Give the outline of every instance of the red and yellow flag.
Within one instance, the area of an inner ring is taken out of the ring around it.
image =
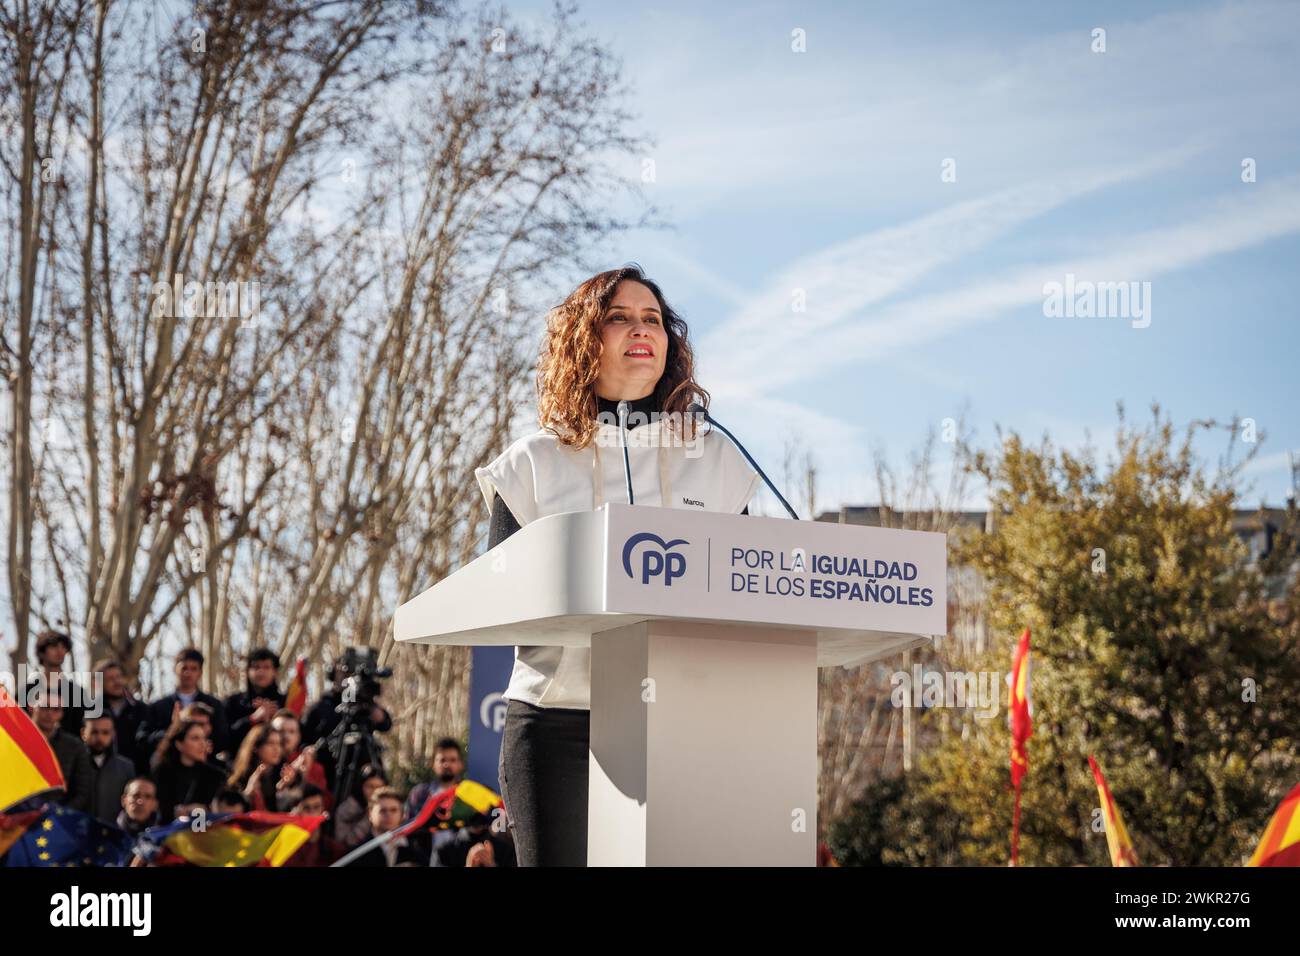
[[[31,826],[45,814],[45,807],[17,814],[0,814],[0,857],[3,857]]]
[[[1103,810],[1107,842],[1112,865],[1118,867],[1134,867],[1140,865],[1123,821],[1118,807],[1113,798],[1099,766],[1090,754],[1088,759],[1097,787]]]
[[[53,789],[66,789],[65,781],[56,758],[47,740],[32,720],[17,704],[2,685],[0,688],[0,811],[36,794]]]
[[[1010,709],[1012,746],[1011,751],[1011,774],[1013,787],[1018,789],[1028,769],[1026,743],[1032,735],[1032,722],[1030,712],[1030,630],[1026,628],[1021,637],[1014,657],[1011,678]]]
[[[294,672],[289,686],[286,693],[285,707],[301,718],[306,707],[307,696],[306,683],[306,657],[299,657],[296,662]]]
[[[1297,784],[1282,801],[1269,823],[1253,856],[1247,865],[1253,867],[1283,867],[1300,866],[1300,784]]]
[[[157,866],[188,865],[206,867],[279,867],[301,847],[324,820],[325,816],[300,816],[256,811],[212,817],[202,829],[194,829],[189,818],[145,831],[144,838],[156,848],[150,857],[151,864]]]

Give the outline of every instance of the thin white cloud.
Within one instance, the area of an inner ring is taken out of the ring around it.
[[[860,426],[776,395],[820,382],[835,368],[887,360],[912,360],[920,346],[971,325],[993,321],[1027,305],[1036,306],[1028,322],[1130,322],[1126,319],[1049,319],[1037,308],[1043,301],[1043,284],[1073,273],[1079,281],[1150,281],[1223,254],[1234,252],[1300,231],[1300,174],[1267,185],[1245,184],[1209,205],[1194,219],[1113,240],[1106,253],[1013,268],[996,277],[949,291],[907,299],[884,309],[877,318],[864,322],[854,314],[805,338],[792,337],[785,315],[750,328],[751,340],[779,342],[777,355],[731,352],[735,360],[710,367],[709,388],[735,405],[733,431],[757,438],[751,448],[764,462],[775,462],[781,451],[779,436],[797,433],[806,447],[815,448],[819,471],[824,477],[822,501],[867,500],[875,489],[867,472],[866,434]],[[1083,425],[1036,414],[1061,447],[1078,447],[1087,441]],[[1248,469],[1251,474],[1276,474],[1288,464],[1283,453],[1260,458]],[[1091,443],[1100,450],[1113,445],[1114,425],[1092,428]],[[1152,292],[1152,325],[1176,319],[1161,313],[1158,283]],[[967,489],[967,506],[978,505],[979,492]],[[844,492],[836,500],[824,497],[834,487]],[[1130,335],[1150,334],[1144,329],[1130,329]]]
[[[725,378],[743,375],[742,369],[766,368],[788,352],[792,338],[809,339],[876,304],[899,294],[935,269],[981,249],[1029,221],[1092,192],[1172,168],[1198,150],[1189,146],[1162,152],[1146,160],[1119,168],[1010,188],[991,195],[963,201],[899,226],[882,228],[803,256],[786,266],[738,309],[733,317],[708,331],[701,345],[702,354],[718,357],[718,366],[709,370]],[[796,290],[804,296],[804,311],[794,312]]]
[[[1116,239],[1106,254],[1013,268],[999,276],[950,291],[914,298],[892,306],[868,321],[845,321],[802,339],[791,336],[789,322],[773,322],[752,332],[755,338],[773,337],[781,343],[781,361],[753,365],[747,355],[736,354],[736,361],[720,368],[730,387],[744,392],[761,370],[765,389],[772,389],[821,379],[834,367],[881,360],[902,349],[916,347],[968,326],[993,320],[1009,311],[1042,302],[1044,282],[1062,281],[1069,272],[1079,281],[1150,281],[1218,255],[1237,251],[1300,231],[1300,176],[1290,176],[1270,184],[1241,184],[1235,194],[1214,202],[1206,212],[1190,221]],[[1037,313],[1034,322],[1126,322],[1122,319],[1048,319]],[[1152,294],[1153,324],[1172,320],[1161,316],[1157,287]]]

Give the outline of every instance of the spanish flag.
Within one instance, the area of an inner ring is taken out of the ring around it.
[[[1285,867],[1300,866],[1300,784],[1297,784],[1283,800],[1269,823],[1253,856],[1247,865],[1253,867]]]
[[[429,796],[417,815],[395,829],[362,843],[331,864],[332,867],[343,867],[377,847],[381,847],[391,840],[424,830],[462,828],[478,817],[491,817],[494,810],[503,806],[501,797],[489,788],[472,780],[464,780],[456,786]]]
[[[301,847],[324,820],[325,816],[304,816],[254,811],[249,813],[217,815],[203,819],[182,818],[174,823],[147,829],[142,836],[146,860],[156,866],[247,867],[279,867]]]
[[[1010,692],[1011,752],[1011,774],[1013,787],[1018,790],[1028,769],[1026,743],[1032,735],[1032,721],[1030,711],[1030,630],[1026,628],[1021,637],[1013,661]]]
[[[1125,827],[1118,807],[1113,798],[1099,766],[1090,754],[1088,759],[1098,790],[1104,816],[1106,837],[1112,865],[1116,867],[1134,867],[1140,865]]]
[[[443,829],[464,827],[476,816],[491,817],[493,809],[503,806],[501,797],[489,788],[472,780],[464,780],[455,787],[432,796],[415,820],[420,821],[415,828],[426,824],[431,828]]]
[[[34,795],[50,790],[65,790],[66,786],[59,764],[47,740],[31,719],[0,684],[0,812]]]
[[[14,814],[0,814],[0,858],[3,858],[8,851],[23,835],[29,828],[44,816],[45,810],[43,807],[22,813]]]
[[[306,657],[299,657],[296,662],[294,672],[289,686],[286,693],[285,708],[291,711],[297,716],[301,718],[306,707],[307,696],[306,687]]]

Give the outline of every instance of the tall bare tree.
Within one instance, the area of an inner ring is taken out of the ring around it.
[[[1,299],[4,372],[10,388],[10,420],[7,438],[11,460],[7,498],[7,582],[17,641],[12,656],[13,667],[26,661],[32,611],[34,498],[33,403],[36,354],[42,317],[59,322],[55,261],[58,247],[54,211],[59,202],[70,84],[75,82],[74,41],[86,12],[86,3],[54,4],[14,0],[0,4],[0,82],[7,91],[0,116],[0,163],[5,173],[6,248]]]
[[[234,689],[246,650],[261,643],[317,665],[352,643],[378,647],[399,672],[385,693],[398,717],[398,753],[415,760],[430,735],[464,728],[467,655],[455,650],[392,646],[392,609],[468,559],[481,547],[484,515],[471,472],[506,444],[527,391],[543,313],[579,269],[595,269],[592,250],[614,231],[646,221],[643,200],[622,174],[644,144],[631,134],[616,63],[576,27],[572,7],[558,6],[545,29],[522,29],[496,8],[458,9],[424,0],[133,5],[99,1],[46,5],[34,29],[21,1],[5,6],[5,37],[27,37],[4,67],[26,83],[5,114],[35,133],[7,162],[4,339],[12,396],[9,589],[22,655],[32,621],[68,629],[91,655],[113,654],[154,694],[167,686],[154,664],[184,642],[204,649],[210,690]],[[42,180],[39,158],[62,149],[66,159]]]

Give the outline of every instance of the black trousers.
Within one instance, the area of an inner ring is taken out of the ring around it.
[[[511,699],[507,705],[499,767],[503,801],[513,834],[518,866],[586,866],[587,830],[590,713],[586,710],[542,708]]]

